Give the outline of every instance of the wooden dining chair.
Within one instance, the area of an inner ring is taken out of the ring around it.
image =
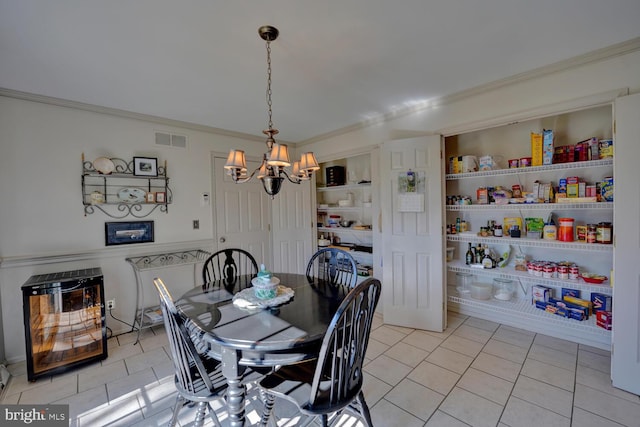
[[[161,279],[155,278],[154,284],[159,294],[161,307],[175,371],[174,383],[178,392],[172,417],[168,426],[175,426],[180,409],[187,403],[193,402],[197,404],[196,418],[194,423],[195,427],[203,426],[207,408],[211,418],[216,427],[221,425],[210,402],[219,399],[223,399],[227,384],[225,379],[221,372],[221,362],[198,352],[186,328],[183,317],[179,314],[171,296],[165,285]]]
[[[214,282],[221,280],[227,285],[234,285],[239,275],[257,275],[258,271],[258,266],[253,256],[248,252],[242,249],[236,248],[229,248],[218,251],[207,258],[203,266],[202,274],[203,284]]]
[[[367,427],[372,427],[369,410],[362,391],[363,379],[363,372],[362,368],[370,334],[374,312],[380,297],[381,285],[379,280],[370,278],[358,285],[349,292],[335,313],[323,340],[318,359],[294,365],[282,367],[275,372],[267,376],[259,383],[266,398],[260,425],[266,425],[271,415],[276,398],[285,399],[295,404],[301,413],[310,416],[305,425],[311,424],[317,416],[321,416],[322,426],[327,426],[330,413],[338,417],[346,410],[360,417]]]
[[[334,285],[340,285],[350,287],[356,286],[357,278],[357,265],[353,257],[347,252],[343,250],[335,248],[322,248],[315,253],[310,260],[307,266],[306,275],[309,280],[317,278]]]

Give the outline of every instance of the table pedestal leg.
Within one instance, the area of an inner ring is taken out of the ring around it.
[[[245,402],[245,389],[242,384],[242,380],[245,367],[239,366],[238,362],[240,357],[239,353],[235,350],[222,346],[222,372],[227,381],[228,386],[227,393],[227,408],[231,427],[240,427],[244,426],[245,416],[244,408]]]

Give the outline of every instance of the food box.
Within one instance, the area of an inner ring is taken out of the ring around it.
[[[544,226],[544,220],[541,218],[525,218],[527,236],[534,239],[538,238],[538,239],[542,237],[542,233]]]
[[[537,302],[547,302],[551,296],[551,289],[547,287],[540,285],[533,285],[532,288],[532,303],[534,304]]]
[[[561,291],[561,295],[563,300],[565,296],[571,296],[569,297],[579,298],[580,296],[580,291],[575,289],[566,288],[562,288]]]
[[[598,311],[596,314],[596,325],[607,330],[611,330],[612,328],[612,313],[607,311]]]
[[[553,145],[554,137],[553,130],[543,130],[542,147],[542,165],[551,165],[553,161],[554,149]]]
[[[523,229],[522,217],[505,217],[503,220],[503,229],[505,234],[509,234],[509,231],[513,225],[518,225],[520,230],[522,231]]]
[[[594,312],[605,311],[612,311],[612,297],[609,295],[604,295],[606,294],[592,292],[590,297]]]
[[[591,301],[569,296],[565,296],[564,298],[563,296],[563,301],[579,306],[584,307],[588,309],[588,315],[592,314],[592,309],[593,305],[592,305]]]
[[[558,300],[550,297],[549,302],[554,303],[556,306],[565,308],[567,316],[580,321],[588,319],[591,313],[589,308],[576,304],[571,303],[566,300]]]
[[[531,166],[541,166],[543,159],[543,136],[542,134],[531,132]]]

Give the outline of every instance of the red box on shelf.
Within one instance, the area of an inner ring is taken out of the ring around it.
[[[612,313],[607,311],[598,311],[596,314],[596,322],[597,326],[603,328],[607,330],[611,330],[612,328]]]

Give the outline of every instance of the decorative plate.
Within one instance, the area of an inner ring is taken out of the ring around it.
[[[145,202],[146,198],[146,191],[140,188],[132,187],[122,188],[122,189],[118,191],[118,197],[119,201],[126,203],[141,203]]]
[[[112,160],[106,157],[99,157],[93,161],[93,166],[95,170],[103,174],[109,174],[115,170],[115,166]]]

